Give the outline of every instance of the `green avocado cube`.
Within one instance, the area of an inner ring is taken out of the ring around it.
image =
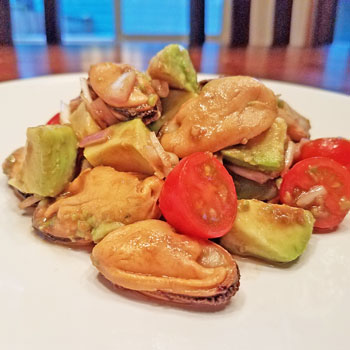
[[[14,178],[10,179],[9,184],[16,188],[21,192],[35,194],[46,197],[54,197],[61,193],[72,178],[75,168],[77,153],[77,139],[71,127],[67,125],[47,125],[43,126],[33,127],[27,129],[27,140],[25,150],[25,157],[21,168]]]
[[[291,207],[286,205],[272,204],[253,199],[254,200],[239,200],[237,215],[232,229],[224,236],[220,240],[220,244],[232,253],[238,255],[255,257],[274,262],[291,262],[300,256],[304,251],[310,239],[313,229],[313,225],[315,220],[311,212],[300,208]]]
[[[91,116],[86,107],[85,102],[81,102],[77,109],[71,113],[69,118],[70,124],[76,135],[78,140],[82,140],[86,136],[93,134],[101,130],[101,129],[94,120]]]
[[[287,125],[283,118],[277,118],[269,129],[256,137],[250,140],[245,145],[238,145],[221,151],[224,159],[233,164],[255,170],[266,172],[279,172],[283,170],[284,166],[286,148],[288,139],[287,134]]]
[[[182,105],[187,101],[192,98],[198,96],[197,93],[180,90],[176,90],[172,89],[167,97],[161,100],[162,106],[162,116],[156,121],[152,123],[148,126],[151,130],[157,133],[161,128],[164,125],[172,119],[176,114],[179,110]]]
[[[160,168],[161,164],[157,153],[151,140],[151,132],[139,118],[136,119],[112,125],[105,129],[109,135],[107,140],[101,143],[86,146],[84,150],[84,155],[90,164],[95,167],[101,165],[110,166],[119,171],[131,172],[135,172],[143,174],[152,175]]]
[[[180,45],[172,44],[167,46],[156,54],[151,60],[147,71],[151,78],[166,81],[171,88],[180,89],[193,92],[197,92],[198,90],[197,75],[190,58],[188,51]]]

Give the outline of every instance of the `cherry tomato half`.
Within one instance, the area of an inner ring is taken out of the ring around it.
[[[326,157],[331,158],[350,169],[350,141],[340,138],[320,138],[309,142],[302,146],[299,160],[300,160],[312,157]]]
[[[184,234],[205,238],[212,238],[222,236],[230,230],[233,224],[237,210],[237,200],[235,188],[232,178],[222,164],[209,152],[198,152],[182,159],[178,165],[171,172],[166,179],[161,192],[159,200],[160,209],[167,222],[172,225],[175,229]]]
[[[330,230],[335,228],[343,220],[350,208],[350,172],[343,166],[332,159],[324,157],[311,157],[303,160],[295,164],[291,170],[289,170],[283,178],[280,190],[280,197],[282,202],[289,205],[302,207],[311,211],[316,219],[314,226],[317,228]]]
[[[47,123],[45,124],[50,125],[60,124],[60,113],[55,114]]]

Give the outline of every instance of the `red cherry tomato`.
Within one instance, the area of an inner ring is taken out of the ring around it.
[[[205,238],[209,238],[220,237],[229,231],[233,224],[237,210],[237,199],[234,184],[232,178],[222,164],[209,152],[199,152],[184,158],[180,162],[167,177],[160,195],[159,202],[160,208],[163,215],[169,224],[173,226],[176,230],[184,234]]]
[[[326,157],[331,158],[350,169],[350,141],[340,138],[320,138],[309,142],[302,146],[299,160],[300,160],[312,157]]]
[[[58,113],[54,115],[47,123],[47,125],[51,125],[60,124],[60,113]]]
[[[324,157],[312,157],[301,161],[295,164],[291,170],[287,172],[283,178],[280,190],[280,197],[282,202],[289,205],[302,207],[311,211],[316,219],[314,226],[317,228],[330,230],[335,228],[343,220],[350,208],[350,172],[343,166],[332,159]]]

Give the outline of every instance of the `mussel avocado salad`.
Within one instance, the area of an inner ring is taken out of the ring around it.
[[[313,232],[335,231],[350,209],[350,141],[331,137],[310,141],[310,122],[260,81],[248,76],[227,76],[199,82],[187,49],[172,43],[152,57],[146,72],[139,71],[127,63],[102,62],[91,66],[87,78],[81,78],[81,91],[56,115],[43,125],[28,127],[26,144],[12,153],[3,163],[3,170],[11,187],[21,199],[19,207],[32,215],[33,229],[52,242],[72,246],[92,245],[91,261],[100,273],[115,285],[166,301],[192,305],[225,305],[240,287],[240,271],[236,260],[239,255],[277,264],[295,261],[306,249]]]

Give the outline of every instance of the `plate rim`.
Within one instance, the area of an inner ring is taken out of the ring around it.
[[[65,73],[49,74],[32,77],[28,77],[12,79],[10,80],[0,81],[0,88],[7,85],[12,85],[26,83],[34,83],[37,81],[47,80],[54,79],[59,79],[79,77],[83,77],[89,74],[86,72],[69,72]],[[350,97],[350,93],[349,95],[344,92],[337,91],[324,89],[323,88],[310,85],[306,85],[301,83],[292,82],[281,80],[261,78],[255,77],[251,75],[244,75],[252,77],[264,83],[275,83],[282,84],[288,86],[294,86],[295,88],[299,88],[306,89],[312,91],[337,95],[337,96]],[[200,79],[200,76],[206,76],[215,78],[222,77],[237,76],[241,74],[233,75],[216,73],[218,74],[211,73],[197,72],[197,75]]]

